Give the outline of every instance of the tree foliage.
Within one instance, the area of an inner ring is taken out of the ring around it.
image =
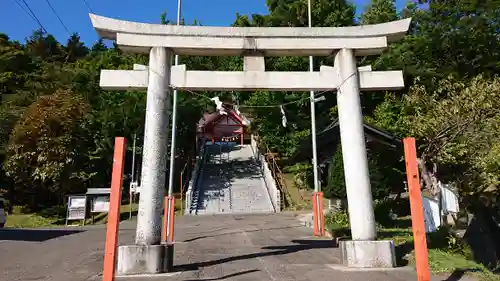
[[[437,181],[440,173],[442,178],[460,184],[460,189],[464,195],[470,195],[498,186],[499,182],[498,166],[500,162],[500,157],[498,148],[499,138],[497,133],[500,119],[499,108],[499,78],[487,79],[481,75],[469,81],[458,80],[451,77],[437,81],[432,88],[417,84],[411,87],[409,91],[400,98],[393,96],[388,96],[385,102],[378,107],[374,114],[380,125],[389,127],[403,135],[410,135],[418,138],[420,163],[423,171],[422,177],[427,187],[436,195],[439,191]]]
[[[408,4],[402,11],[396,11],[394,0],[372,0],[367,7],[355,7],[349,0],[312,0],[312,25],[325,27],[380,23],[412,16],[410,32],[401,41],[394,43],[381,55],[359,58],[359,65],[371,64],[376,70],[403,70],[407,87],[401,91],[382,93],[364,93],[361,98],[366,120],[400,137],[413,136],[417,138],[421,168],[425,187],[436,193],[438,180],[457,182],[464,196],[497,189],[498,181],[498,113],[498,77],[500,61],[498,1],[423,1]],[[65,193],[78,191],[87,186],[107,186],[110,176],[114,136],[123,136],[129,139],[136,134],[141,145],[144,128],[145,92],[107,92],[99,87],[100,69],[131,69],[134,63],[147,64],[147,56],[124,54],[115,46],[108,47],[100,40],[88,48],[75,32],[64,42],[59,42],[51,35],[36,29],[23,43],[10,40],[7,35],[0,34],[0,157],[5,159],[3,169],[10,176],[3,179],[3,188],[14,202],[36,208],[39,203],[32,199],[42,194],[46,205],[59,203]],[[240,110],[253,117],[252,130],[260,136],[274,153],[282,158],[289,158],[300,150],[300,144],[309,139],[311,127],[309,93],[301,92],[278,93],[261,91],[254,93],[243,92],[223,93],[179,93],[179,112],[178,155],[187,155],[192,148],[196,122],[203,112],[213,110],[209,97],[216,95],[227,101],[240,105]],[[296,27],[308,25],[307,0],[267,0],[269,10],[266,15],[237,15],[232,26],[283,26]],[[390,190],[397,190],[403,184],[391,176],[395,164],[382,160],[391,159],[401,160],[402,154],[372,150],[370,154],[373,179],[374,194],[386,194]],[[213,57],[193,56],[179,58],[191,70],[243,70],[242,57]],[[316,104],[316,124],[319,132],[337,119],[335,92],[324,92],[326,100]],[[307,71],[309,67],[307,57],[266,57],[266,69],[277,71]],[[315,71],[322,65],[333,65],[333,56],[313,58]],[[339,176],[329,186],[341,187],[340,161],[329,168]],[[287,127],[282,126],[279,105],[283,105],[288,121]],[[162,24],[172,24],[164,13],[159,19]],[[356,8],[364,8],[364,12],[356,19]]]
[[[20,199],[31,200],[35,198],[26,195],[35,195],[37,189],[44,188],[50,192],[59,192],[63,193],[69,191],[75,183],[74,179],[78,177],[81,161],[79,161],[81,145],[79,136],[79,126],[88,109],[82,99],[68,91],[59,90],[53,94],[41,97],[27,108],[25,112],[15,125],[7,149],[7,159],[4,168],[8,176],[12,177],[16,183],[16,187],[21,189],[17,194],[22,195]],[[45,198],[37,196],[37,200]],[[26,202],[32,204],[36,202]]]

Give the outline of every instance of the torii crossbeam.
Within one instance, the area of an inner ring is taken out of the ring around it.
[[[319,72],[288,72],[266,71],[187,71],[185,65],[171,67],[170,86],[177,89],[195,91],[254,91],[259,90],[282,91],[321,91],[336,90],[340,84],[339,77],[331,74],[337,69],[330,67],[322,67]],[[146,90],[148,86],[149,71],[146,67],[144,70],[101,70],[100,87],[109,90]],[[360,91],[396,90],[404,87],[402,71],[359,71]]]

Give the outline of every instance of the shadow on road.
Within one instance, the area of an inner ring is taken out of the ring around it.
[[[197,270],[200,268],[212,266],[235,261],[251,259],[264,257],[269,256],[285,255],[305,250],[327,248],[335,248],[335,241],[331,240],[293,240],[290,242],[294,244],[283,246],[269,246],[260,248],[263,250],[272,250],[269,251],[247,254],[236,256],[218,259],[210,261],[202,262],[198,262],[176,266],[176,270],[190,271],[191,270]]]
[[[230,274],[217,278],[196,279],[188,280],[183,280],[186,281],[212,281],[223,280],[227,280],[231,278],[247,274],[257,272],[261,271],[260,270],[254,269],[252,270],[247,270]]]
[[[481,272],[482,270],[478,268],[470,268],[462,269],[458,268],[460,269],[455,269],[450,276],[446,279],[442,280],[443,281],[457,281],[461,280],[464,275],[468,272]]]
[[[232,232],[223,233],[212,235],[205,235],[192,238],[184,240],[183,242],[192,242],[198,240],[209,238],[224,236],[229,235],[244,233],[248,233],[265,231],[272,230],[280,230],[296,228],[302,227],[300,224],[296,226],[280,227],[263,229],[251,230],[244,230]],[[222,228],[223,231],[226,228]]]
[[[19,229],[11,228],[13,229],[5,228],[0,230],[0,240],[16,241],[37,242],[41,242],[60,237],[68,235],[76,234],[84,231],[85,230],[64,230],[58,229],[60,230],[44,229]]]

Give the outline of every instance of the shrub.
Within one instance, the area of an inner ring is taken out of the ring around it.
[[[374,206],[374,210],[376,221],[381,225],[385,227],[390,227],[394,226],[394,222],[395,218],[400,217],[405,217],[410,215],[410,209],[409,202],[407,198],[403,198],[399,199],[387,199],[379,202]]]
[[[325,222],[329,231],[330,231],[332,235],[336,237],[345,236],[349,236],[350,234],[350,230],[349,217],[346,211],[340,211],[326,215]]]
[[[22,206],[17,205],[13,206],[12,205],[11,212],[13,214],[22,214],[29,213],[29,208],[25,207],[27,206]]]
[[[445,252],[459,254],[467,258],[468,259],[472,259],[472,252],[469,246],[466,242],[453,231],[451,227],[447,226],[440,226],[438,230],[427,235],[427,241],[429,249],[439,249]]]
[[[55,218],[53,217],[60,218],[65,218],[67,210],[65,206],[63,205],[55,205],[57,206],[50,207],[42,210],[38,212],[39,215],[46,218]]]

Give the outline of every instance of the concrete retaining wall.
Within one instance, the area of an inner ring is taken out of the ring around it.
[[[271,170],[269,168],[268,164],[263,156],[258,149],[258,145],[255,136],[251,134],[251,145],[254,155],[254,157],[259,164],[263,174],[263,178],[265,183],[265,186],[269,194],[275,212],[281,212],[281,195],[274,178],[273,178]]]

